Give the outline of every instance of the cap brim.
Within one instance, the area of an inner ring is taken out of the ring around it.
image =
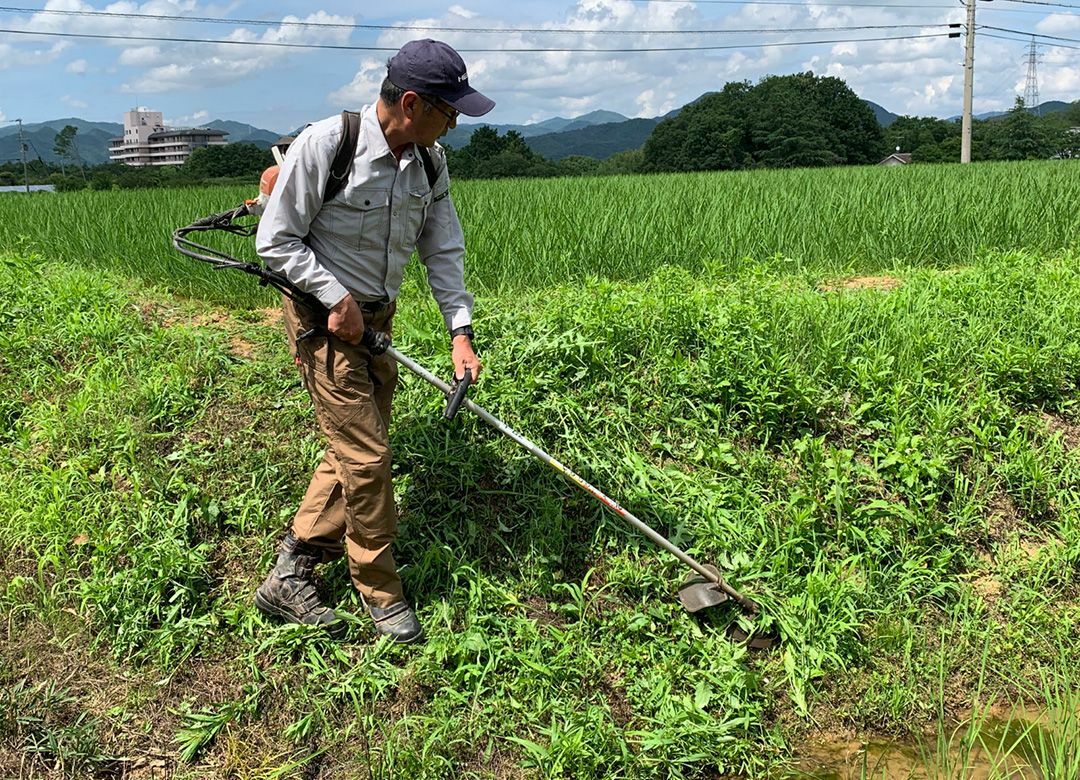
[[[447,104],[462,114],[471,117],[478,117],[486,114],[495,106],[495,102],[474,89],[470,90],[459,97],[453,99],[443,98]]]

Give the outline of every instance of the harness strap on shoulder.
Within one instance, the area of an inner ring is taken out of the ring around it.
[[[428,148],[420,144],[416,144],[427,178],[429,185],[429,189],[433,189],[438,178],[438,174]]]
[[[446,198],[449,194],[449,188],[439,195],[434,196],[434,187],[439,177],[439,173],[434,164],[428,148],[421,145],[416,145],[426,173],[429,184],[429,188],[433,194],[432,204]]]
[[[356,150],[360,128],[360,116],[358,112],[342,111],[342,134],[331,167],[330,173],[323,195],[323,204],[328,203],[343,189],[350,175]]]

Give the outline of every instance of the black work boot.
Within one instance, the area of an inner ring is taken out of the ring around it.
[[[411,644],[423,639],[423,630],[416,615],[407,602],[402,601],[385,608],[368,605],[361,597],[374,622],[375,629],[377,633],[389,636],[398,644]]]
[[[312,580],[314,566],[323,560],[323,551],[319,548],[299,540],[290,529],[281,544],[275,566],[261,586],[256,591],[254,600],[256,605],[262,612],[279,617],[289,622],[324,627],[333,638],[340,639],[345,635],[346,625],[331,609],[321,603]]]

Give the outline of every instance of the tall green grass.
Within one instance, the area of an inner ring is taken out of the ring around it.
[[[466,231],[469,283],[482,293],[523,290],[595,276],[627,280],[647,278],[659,266],[678,266],[693,272],[730,273],[749,259],[778,271],[798,270],[828,276],[904,267],[942,267],[966,263],[979,249],[1055,251],[1074,246],[1080,229],[1080,212],[1070,194],[1080,189],[1080,161],[1039,162],[738,172],[524,181],[456,182],[452,191]],[[181,292],[225,302],[262,300],[246,280],[200,267],[170,249],[171,230],[203,216],[230,208],[256,192],[254,180],[250,188],[93,192],[0,198],[0,249],[27,249],[77,266],[115,269]],[[250,241],[223,240],[220,246],[254,260]]]
[[[826,289],[767,260],[732,267],[723,259],[703,260],[697,270],[663,267],[637,283],[587,277],[541,290],[488,295],[477,324],[487,373],[474,398],[753,594],[785,641],[774,654],[753,654],[723,638],[728,612],[694,619],[671,597],[682,568],[507,441],[466,415],[450,426],[438,422],[443,401],[430,387],[406,377],[397,400],[393,432],[405,584],[430,632],[426,646],[405,651],[377,641],[363,617],[342,646],[259,617],[249,598],[321,452],[307,401],[277,331],[256,312],[211,310],[125,278],[28,255],[10,256],[0,270],[0,566],[0,611],[6,618],[0,673],[12,708],[38,714],[46,701],[74,700],[52,718],[0,720],[0,767],[6,750],[44,771],[94,768],[140,749],[139,734],[166,735],[181,776],[482,777],[685,777],[778,771],[815,719],[900,733],[934,729],[947,692],[1037,696],[1048,669],[1076,669],[1080,547],[1080,461],[1071,439],[1080,373],[1080,259],[1073,253],[978,252],[956,270],[907,269],[896,289]],[[445,334],[436,308],[415,278],[405,288],[395,341],[408,354],[446,374]],[[56,674],[54,643],[127,691],[123,704],[102,714],[86,689],[42,689]],[[359,613],[341,563],[327,571],[327,597]],[[1075,765],[1075,755],[1052,731],[1041,749],[1048,770]]]

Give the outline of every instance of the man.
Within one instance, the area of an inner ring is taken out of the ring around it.
[[[472,347],[471,313],[474,299],[465,289],[463,275],[464,238],[450,195],[445,155],[435,141],[456,125],[457,115],[480,116],[491,110],[495,103],[470,87],[464,62],[449,45],[431,39],[408,42],[390,61],[377,103],[362,108],[355,155],[346,185],[326,204],[323,195],[342,132],[342,120],[336,116],[308,126],[289,148],[258,229],[257,248],[266,265],[317,297],[330,312],[326,327],[330,335],[299,338],[316,324],[315,313],[285,299],[286,331],[328,447],[279,551],[276,565],[254,596],[259,609],[292,622],[324,626],[334,637],[344,634],[344,624],[318,597],[311,578],[315,564],[340,557],[344,540],[351,577],[378,631],[404,644],[422,639],[422,629],[403,592],[391,548],[396,532],[388,428],[397,372],[394,360],[359,343],[366,327],[389,335],[404,267],[415,247],[427,269],[428,282],[450,332],[454,373],[460,378],[468,368],[476,378],[482,367]],[[438,175],[431,187],[422,147],[430,147],[426,156]]]

